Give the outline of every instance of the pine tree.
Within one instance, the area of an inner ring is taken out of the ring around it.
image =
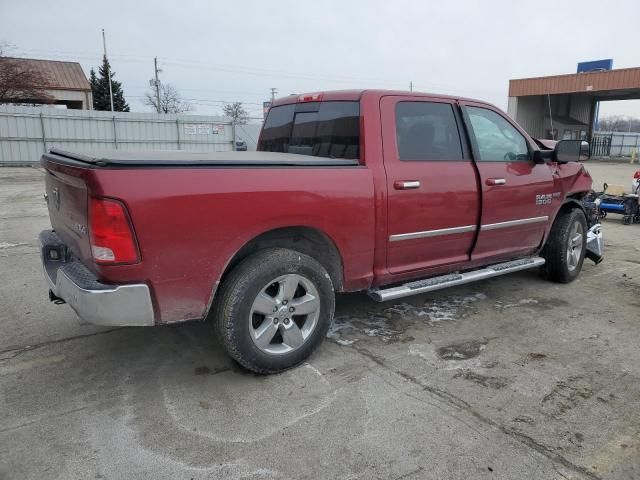
[[[90,84],[92,89],[94,110],[111,111],[109,87],[109,74],[111,78],[113,97],[114,111],[123,112],[130,112],[129,107],[125,100],[121,82],[114,80],[115,72],[112,71],[108,60],[105,55],[102,65],[99,68],[99,77],[96,77],[95,71],[91,68],[90,75]]]

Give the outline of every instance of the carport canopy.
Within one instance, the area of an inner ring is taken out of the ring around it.
[[[622,69],[510,80],[508,113],[531,135],[538,138],[579,138],[590,137],[596,113],[595,105],[600,101],[627,100],[640,99],[640,67]]]

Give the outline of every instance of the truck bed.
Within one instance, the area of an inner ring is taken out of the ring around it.
[[[240,152],[206,152],[208,153],[177,151],[125,151],[119,150],[89,151],[85,152],[79,151],[72,152],[53,147],[45,156],[50,160],[67,163],[80,163],[87,167],[93,166],[98,167],[210,167],[275,167],[320,167],[325,166],[340,167],[359,166],[358,160],[325,158],[303,155],[284,153],[250,151]]]

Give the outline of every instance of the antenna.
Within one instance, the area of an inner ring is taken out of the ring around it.
[[[548,103],[550,122],[551,134],[552,140],[556,140],[555,137],[553,125],[552,113],[551,109],[550,94],[547,94]]]

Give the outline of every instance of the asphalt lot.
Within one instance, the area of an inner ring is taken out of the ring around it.
[[[619,215],[604,219],[606,261],[597,267],[587,260],[580,279],[568,286],[545,282],[533,271],[380,305],[361,294],[340,296],[332,335],[305,365],[280,375],[264,377],[246,373],[234,365],[217,346],[208,324],[196,323],[150,328],[104,329],[79,325],[70,307],[50,304],[40,268],[36,239],[39,231],[49,226],[43,198],[42,172],[32,168],[0,168],[0,479],[204,479],[337,478],[360,479],[638,479],[640,473],[640,225],[622,226]],[[637,165],[589,163],[597,186],[604,181],[629,185]]]

